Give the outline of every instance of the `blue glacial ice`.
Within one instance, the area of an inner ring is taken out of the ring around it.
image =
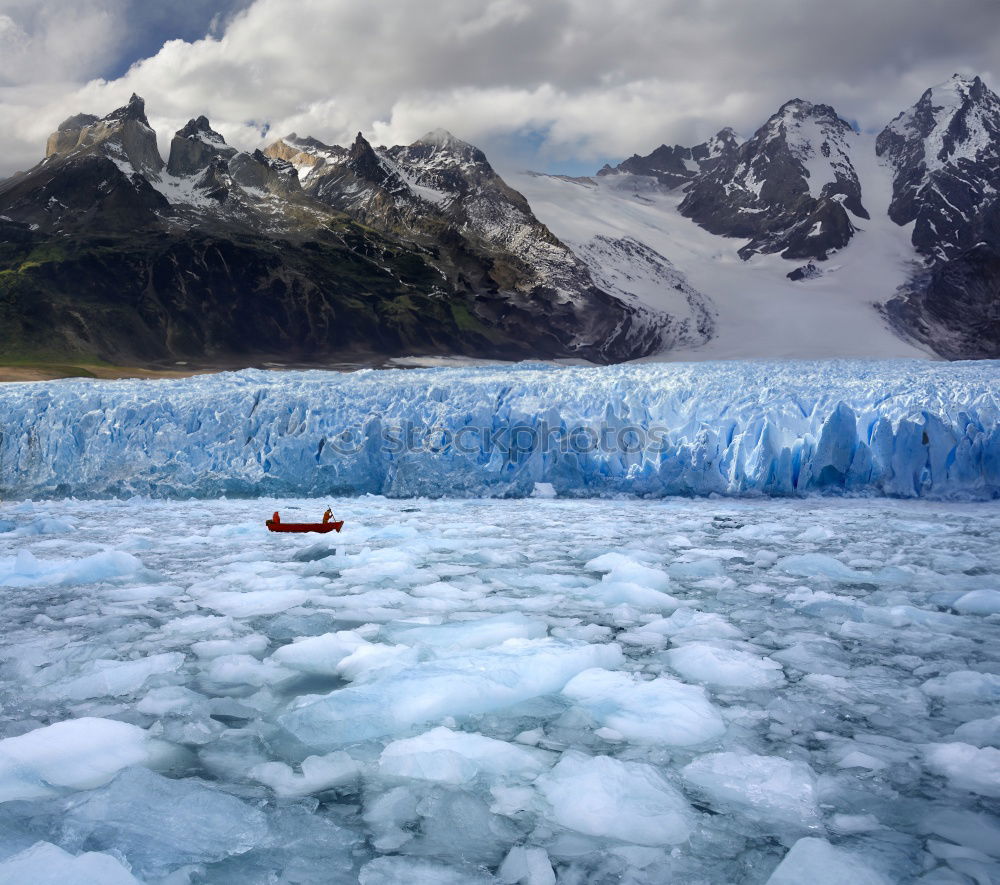
[[[651,364],[588,369],[531,365],[495,368],[336,372],[242,372],[167,381],[66,382],[6,385],[0,390],[0,496],[164,496],[382,494],[390,496],[527,496],[537,489],[562,496],[789,495],[830,492],[951,499],[1000,497],[1000,362],[961,363],[832,361],[828,362]]]

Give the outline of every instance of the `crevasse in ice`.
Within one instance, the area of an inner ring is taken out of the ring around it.
[[[786,496],[831,491],[904,497],[979,499],[1000,497],[1000,362],[940,363],[900,361],[767,362],[627,365],[600,369],[532,365],[339,373],[248,371],[169,381],[67,382],[5,386],[0,392],[0,496],[151,494],[166,497],[283,494],[317,495],[378,493],[393,496],[520,496],[540,487],[564,496],[709,494]]]

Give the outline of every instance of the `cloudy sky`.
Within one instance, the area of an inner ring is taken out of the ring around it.
[[[79,111],[104,114],[125,102],[133,91],[143,96],[165,153],[170,133],[203,112],[231,143],[248,149],[291,131],[345,144],[361,129],[374,143],[404,143],[439,125],[484,148],[498,166],[582,173],[665,142],[692,144],[729,124],[747,136],[787,98],[798,97],[828,103],[864,129],[878,129],[926,88],[957,72],[982,75],[994,89],[1000,88],[1000,0],[469,0],[47,0],[0,0],[0,177],[34,164],[42,155],[46,137],[62,119]]]

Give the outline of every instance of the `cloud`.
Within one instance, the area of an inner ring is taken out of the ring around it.
[[[500,165],[515,160],[553,169],[574,160],[593,163],[651,149],[662,142],[694,143],[728,124],[748,135],[785,100],[795,96],[828,103],[866,128],[878,129],[928,87],[956,72],[983,74],[996,88],[1000,40],[995,0],[839,0],[608,0],[436,0],[432,3],[390,0],[362,4],[354,0],[258,0],[248,5],[190,0],[174,5],[207,35],[200,39],[170,40],[115,79],[85,81],[93,60],[40,77],[24,77],[0,87],[0,119],[6,172],[37,157],[46,134],[64,117],[79,110],[105,113],[139,91],[163,142],[190,117],[205,112],[227,139],[241,148],[259,145],[261,123],[270,124],[272,134],[294,131],[338,143],[349,142],[358,130],[381,143],[407,142],[440,125],[483,147]],[[93,44],[109,55],[133,38],[111,28]],[[0,17],[0,47],[19,37]],[[113,0],[93,1],[92,10],[111,9]],[[0,9],[17,27],[19,19],[0,1]],[[215,13],[223,15],[208,34]],[[143,27],[161,27],[147,17]]]

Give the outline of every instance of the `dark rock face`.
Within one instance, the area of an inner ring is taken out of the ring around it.
[[[818,278],[822,276],[824,272],[813,262],[811,261],[806,264],[795,269],[787,274],[787,278],[793,281],[798,281]]]
[[[849,213],[861,219],[870,217],[862,204],[860,184],[850,158],[853,129],[830,108],[796,99],[787,103],[737,151],[722,155],[716,165],[695,177],[679,210],[713,234],[751,239],[738,253],[745,259],[758,252],[781,252],[783,257],[825,259],[830,252],[846,245],[856,229]]]
[[[888,214],[899,225],[915,222],[911,242],[925,258],[928,269],[885,307],[889,318],[905,333],[923,341],[948,358],[1000,357],[1000,99],[977,77],[971,80],[956,75],[948,82],[925,92],[914,106],[897,116],[877,137],[877,152],[893,167],[893,197]]]
[[[177,132],[172,140],[166,169],[170,175],[177,176],[193,175],[199,173],[220,159],[229,161],[238,151],[228,146],[221,135],[213,130],[204,115],[189,121],[187,125]]]
[[[596,285],[585,265],[536,218],[524,197],[498,176],[481,150],[443,130],[432,131],[408,146],[375,148],[359,133],[348,153],[340,160],[325,146],[303,149],[323,154],[324,163],[313,165],[304,181],[304,192],[387,236],[403,240],[423,251],[448,285],[476,291],[475,314],[504,330],[510,328],[510,317],[531,317],[535,327],[564,342],[568,352],[593,354],[601,361],[620,360],[626,352],[651,352],[662,345],[666,322],[629,306]],[[283,153],[293,138],[288,136],[277,149]]]
[[[144,177],[136,173],[128,174],[116,163],[102,155],[85,152],[62,161],[46,163],[31,173],[0,183],[0,214],[23,225],[33,225],[42,232],[69,235],[79,230],[127,231],[159,224],[160,214],[169,211],[169,203]]]
[[[924,254],[935,259],[947,259],[978,243],[985,214],[997,200],[997,183],[1000,178],[1000,99],[977,77],[970,81],[956,75],[946,83],[926,91],[913,107],[897,116],[877,137],[876,153],[890,162],[894,170],[893,195],[888,214],[899,225],[916,221],[912,243]]]
[[[673,189],[693,181],[696,176],[712,168],[719,159],[728,157],[736,152],[738,145],[734,131],[730,128],[725,128],[712,138],[694,147],[672,146],[662,145],[644,158],[636,154],[614,167],[606,165],[596,174],[603,176],[625,173],[653,177],[666,189]]]
[[[236,154],[229,163],[228,168],[233,181],[244,187],[257,189],[280,195],[287,195],[301,190],[297,174],[293,166],[286,161],[268,157],[258,149],[251,154],[243,153]]]

